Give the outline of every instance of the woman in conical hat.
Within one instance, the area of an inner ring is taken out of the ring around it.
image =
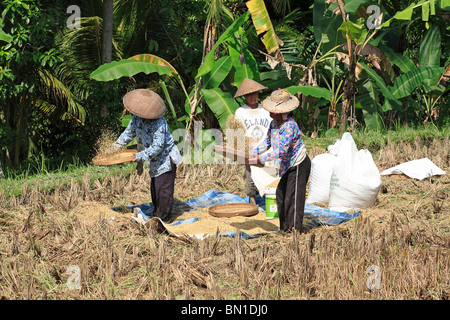
[[[298,107],[299,101],[296,97],[292,95],[286,90],[279,89],[274,92],[262,102],[262,107],[269,112],[273,120],[270,125],[265,141],[251,152],[256,156],[250,161],[259,162],[263,164],[268,161],[275,160],[279,175],[281,178],[276,190],[277,209],[280,221],[280,229],[287,232],[295,229],[300,232],[302,231],[307,182],[309,178],[311,167],[311,162],[302,139],[299,127],[292,115],[292,111]],[[270,147],[272,151],[266,152]]]
[[[269,112],[264,109],[259,102],[259,91],[266,89],[266,87],[251,79],[245,78],[240,85],[234,97],[236,98],[242,96],[245,98],[246,103],[237,109],[235,113],[235,119],[239,120],[245,127],[245,134],[249,139],[249,144],[251,148],[256,147],[263,140],[267,133],[271,119]],[[246,181],[247,196],[249,197],[251,203],[256,204],[255,198],[258,193],[258,190],[251,176],[251,169],[249,165],[245,165],[245,170],[244,174]]]
[[[176,147],[167,122],[163,116],[166,110],[164,102],[158,94],[150,90],[144,89],[136,89],[126,94],[123,99],[124,106],[133,116],[127,127],[114,144],[116,148],[123,148],[136,136],[138,145],[141,146],[143,150],[137,153],[135,161],[147,163],[151,179],[151,196],[154,207],[153,212],[145,212],[149,216],[159,217],[163,222],[170,222],[173,203],[174,184],[177,166],[182,162],[180,151]]]

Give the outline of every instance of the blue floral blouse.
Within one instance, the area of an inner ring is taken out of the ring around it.
[[[183,161],[179,150],[175,145],[174,140],[169,130],[168,124],[165,118],[161,117],[157,119],[146,119],[133,115],[132,119],[125,130],[119,137],[115,143],[119,148],[123,148],[137,136],[137,144],[144,149],[136,154],[136,161],[147,162],[151,179],[172,170],[171,161],[177,166]]]
[[[276,165],[278,168],[278,172],[280,177],[294,164],[297,157],[305,148],[303,141],[301,137],[301,132],[295,120],[290,116],[281,126],[278,130],[277,127],[277,121],[272,120],[267,133],[266,139],[256,148],[251,151],[254,154],[259,154],[261,163],[273,160],[276,160]],[[265,152],[271,147],[272,147],[272,152]]]

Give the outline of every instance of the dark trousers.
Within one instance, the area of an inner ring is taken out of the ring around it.
[[[246,186],[247,196],[251,197],[255,197],[259,192],[251,176],[251,169],[250,165],[245,165],[245,171],[244,175],[246,182]]]
[[[174,189],[176,174],[176,165],[172,163],[172,170],[151,179],[151,196],[154,207],[153,215],[159,218],[165,222],[169,222],[171,217],[171,213],[173,205],[173,201]]]
[[[311,159],[307,156],[299,165],[289,168],[281,178],[276,191],[277,210],[279,215],[280,223],[280,229],[286,232],[290,232],[293,228],[300,232],[302,231],[306,192],[306,188],[310,173],[311,167]]]

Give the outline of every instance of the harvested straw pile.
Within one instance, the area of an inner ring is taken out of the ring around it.
[[[224,139],[225,141],[225,147],[249,153],[250,147],[250,141],[249,137],[245,136],[245,132],[246,130],[244,124],[240,120],[236,119],[234,115],[230,115],[227,119],[226,126],[226,130]]]

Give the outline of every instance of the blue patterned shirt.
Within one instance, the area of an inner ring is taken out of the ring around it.
[[[254,154],[259,154],[261,163],[264,163],[268,161],[275,160],[278,168],[278,172],[280,177],[294,164],[297,157],[305,148],[303,141],[301,137],[301,132],[295,120],[290,116],[277,130],[277,121],[273,120],[271,123],[265,140],[256,148],[251,151]],[[273,151],[267,152],[270,148],[271,146]]]
[[[144,149],[136,154],[136,161],[143,162],[147,162],[151,179],[172,170],[171,161],[177,166],[183,161],[179,150],[175,145],[174,140],[169,130],[168,124],[165,118],[161,117],[157,119],[146,119],[133,115],[132,119],[129,123],[127,127],[114,144],[120,148],[125,147],[135,137],[137,137],[137,144]]]

